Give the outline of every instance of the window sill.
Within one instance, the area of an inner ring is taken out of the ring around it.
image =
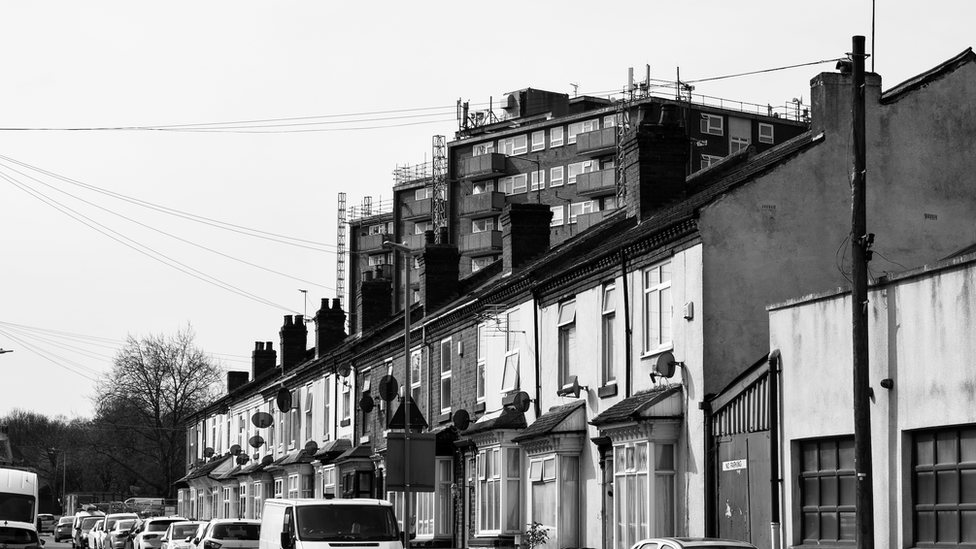
[[[435,421],[442,424],[448,422],[451,418],[451,413],[449,409],[447,412],[442,413],[437,416],[436,415]]]
[[[674,348],[673,343],[668,345],[664,346],[648,351],[642,351],[640,358],[642,360],[646,360],[650,359],[655,358],[659,355],[665,352],[673,351]]]
[[[609,397],[617,395],[618,391],[616,383],[605,385],[598,388],[598,398],[604,398]]]
[[[482,413],[485,411],[486,407],[486,403],[484,402],[479,402],[474,406],[473,411],[475,413]]]

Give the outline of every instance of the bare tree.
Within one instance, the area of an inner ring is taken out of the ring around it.
[[[113,368],[103,381],[100,398],[95,402],[96,414],[91,426],[93,450],[119,464],[144,486],[163,496],[173,496],[173,482],[183,474],[185,443],[185,422],[188,417],[215,399],[218,393],[222,369],[212,358],[194,345],[194,331],[188,326],[173,336],[153,335],[137,340],[130,335],[114,359]]]

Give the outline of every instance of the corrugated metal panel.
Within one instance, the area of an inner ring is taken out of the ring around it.
[[[713,420],[713,435],[720,436],[763,431],[768,430],[768,377],[765,376],[746,389],[721,409],[714,411]]]

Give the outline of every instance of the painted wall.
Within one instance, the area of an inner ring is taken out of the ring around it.
[[[710,312],[705,318],[706,364],[710,372],[705,391],[717,392],[745,367],[766,354],[767,317],[762,305],[848,283],[851,194],[848,177],[853,162],[850,147],[850,77],[826,72],[812,81],[814,132],[824,134],[818,145],[702,210],[700,226],[704,248],[704,298]],[[971,99],[976,83],[976,66],[970,63],[891,104],[880,104],[880,77],[868,74],[867,105],[867,229],[876,235],[872,272],[901,271],[938,260],[972,243],[976,219],[976,189],[969,176],[976,170],[976,106]]]
[[[963,259],[912,272],[871,288],[869,295],[869,353],[870,383],[874,393],[871,408],[876,544],[891,547],[911,547],[911,430],[976,423],[976,371],[971,366],[976,344],[972,335],[976,329],[976,256],[970,255]],[[795,457],[791,455],[790,443],[804,439],[853,434],[853,385],[850,293],[833,292],[822,297],[803,298],[770,308],[770,348],[781,350],[783,479],[796,478]],[[783,493],[784,543],[797,543],[799,525],[791,522],[792,511],[799,503],[787,480]],[[893,379],[892,389],[881,388],[880,379]]]

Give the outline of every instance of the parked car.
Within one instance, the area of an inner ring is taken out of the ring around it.
[[[204,521],[182,521],[171,523],[161,539],[161,549],[185,549],[192,546],[192,540],[196,535],[201,525],[206,524]]]
[[[756,549],[756,546],[751,543],[737,540],[717,538],[702,538],[666,537],[664,538],[651,538],[642,540],[632,545],[631,549]]]
[[[72,516],[62,516],[58,521],[54,531],[54,541],[58,542],[72,538],[72,528],[74,517]]]
[[[149,517],[138,522],[134,527],[127,539],[124,549],[160,549],[162,536],[165,532],[171,523],[184,521],[188,520],[183,517]]]
[[[110,530],[106,530],[104,540],[102,545],[103,549],[123,549],[133,527],[138,520],[135,518],[123,518],[114,522]]]
[[[104,527],[104,519],[94,522],[94,525],[89,530],[87,536],[87,546],[91,549],[100,549],[101,532]]]
[[[97,544],[93,549],[109,549],[110,533],[118,522],[122,520],[131,520],[134,522],[139,516],[135,513],[110,513],[104,517],[104,526],[99,530]],[[121,545],[116,546],[121,549]]]
[[[0,547],[7,549],[38,549],[44,545],[44,540],[39,539],[35,525],[28,522],[22,522],[9,520],[0,523]]]
[[[88,535],[91,529],[97,524],[103,521],[104,515],[100,515],[96,516],[86,516],[81,518],[74,531],[74,536],[72,542],[72,547],[75,549],[84,549],[89,547],[89,540]]]
[[[37,529],[38,533],[50,532],[53,533],[57,522],[56,517],[52,514],[45,514],[41,513],[43,514],[38,514],[38,525]]]
[[[260,539],[261,521],[244,519],[212,519],[206,526],[192,541],[196,549],[258,549]]]

